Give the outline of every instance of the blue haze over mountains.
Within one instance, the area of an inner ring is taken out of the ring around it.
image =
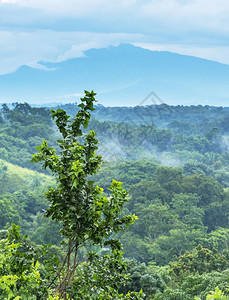
[[[26,66],[22,66],[15,72],[0,76],[0,102],[26,102],[30,103],[73,102],[78,101],[77,97],[71,95],[82,93],[84,89],[89,90],[93,90],[98,93],[99,103],[108,106],[132,106],[140,104],[145,97],[153,90],[165,103],[173,105],[195,105],[200,104],[218,106],[229,106],[229,66],[215,62],[195,57],[182,55],[169,52],[148,50],[128,44],[120,44],[119,46],[100,49],[91,49],[85,52],[85,57],[70,59],[59,63],[39,62],[46,70],[38,69]],[[150,99],[143,104],[152,104]]]

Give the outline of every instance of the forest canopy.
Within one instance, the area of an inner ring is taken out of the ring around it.
[[[0,258],[0,288],[4,297],[18,293],[22,297],[28,293],[52,298],[53,290],[58,290],[64,298],[68,293],[75,299],[99,299],[109,299],[108,295],[132,299],[193,299],[202,299],[228,296],[229,197],[229,135],[228,131],[229,109],[204,106],[168,106],[164,105],[130,108],[108,108],[98,105],[93,106],[89,100],[95,95],[87,92],[81,106],[69,105],[56,108],[51,112],[45,108],[37,108],[17,103],[10,107],[3,105],[1,110],[0,149]],[[38,164],[31,164],[32,155],[38,145],[42,145],[34,157]],[[79,260],[86,261],[77,265],[73,257],[76,252]],[[64,266],[59,278],[54,278],[64,261]],[[76,231],[80,240],[80,248],[76,246]],[[121,229],[135,220],[126,232]],[[91,201],[84,203],[85,193]],[[96,284],[98,294],[87,294],[95,290]],[[15,258],[17,267],[10,267]],[[121,240],[123,247],[122,251],[117,240]],[[83,244],[86,239],[91,239],[91,243]],[[19,279],[25,285],[17,284]],[[42,170],[42,160],[46,170]],[[71,193],[78,195],[76,200]],[[78,232],[82,228],[82,237]],[[19,262],[26,262],[23,267]]]

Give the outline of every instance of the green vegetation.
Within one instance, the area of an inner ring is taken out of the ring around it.
[[[134,215],[122,215],[123,206],[127,201],[127,193],[123,188],[120,182],[113,180],[109,189],[110,193],[107,197],[101,188],[88,178],[89,175],[95,174],[100,167],[102,157],[95,155],[98,142],[93,131],[84,136],[81,127],[87,128],[90,117],[90,113],[93,109],[94,93],[85,92],[85,97],[81,99],[80,109],[72,122],[63,110],[52,111],[52,118],[56,120],[56,124],[62,136],[58,142],[61,154],[56,154],[54,149],[49,147],[45,139],[40,147],[37,147],[38,153],[33,155],[33,162],[44,161],[43,168],[49,168],[56,178],[58,184],[46,191],[46,198],[51,203],[46,211],[46,215],[56,222],[61,228],[60,233],[63,238],[61,251],[62,259],[57,256],[51,266],[50,261],[53,257],[53,252],[43,261],[38,259],[38,252],[27,240],[27,236],[21,238],[17,227],[14,223],[8,231],[8,237],[1,241],[0,254],[0,289],[2,297],[10,299],[34,298],[81,299],[115,299],[142,299],[142,292],[130,292],[119,294],[118,288],[128,280],[125,271],[127,266],[123,259],[122,246],[118,238],[112,238],[113,234],[124,230],[124,225],[128,228],[138,218]],[[86,246],[98,248],[96,252],[91,250],[82,256],[79,249]],[[98,250],[102,251],[103,247],[107,247],[107,255],[98,255]]]
[[[73,114],[70,119],[60,107],[51,113],[43,108],[32,108],[26,104],[16,104],[10,109],[4,104],[1,111],[0,150],[0,299],[56,299],[58,293],[61,298],[86,299],[162,299],[171,300],[228,299],[229,277],[229,218],[229,130],[228,126],[229,112],[227,108],[183,106],[171,107],[165,105],[133,108],[106,108],[98,105],[93,112],[94,93],[87,93],[80,107],[70,105],[62,107]],[[35,165],[30,162],[35,147],[41,144],[33,160],[40,163]],[[136,214],[138,218],[128,231],[122,230],[133,222]],[[98,149],[99,154],[103,155],[105,162],[94,152]],[[98,133],[99,145],[94,133]],[[91,114],[94,119],[88,124]],[[122,250],[119,240],[124,244]]]

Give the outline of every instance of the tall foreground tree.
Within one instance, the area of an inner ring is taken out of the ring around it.
[[[126,264],[122,261],[121,243],[117,239],[113,239],[112,235],[133,224],[137,216],[121,215],[123,207],[127,200],[127,193],[123,188],[120,182],[113,180],[109,189],[110,195],[105,195],[102,188],[95,185],[93,181],[89,180],[89,176],[95,174],[99,169],[103,158],[95,153],[98,148],[98,141],[95,137],[96,133],[92,131],[84,135],[82,130],[87,128],[95,100],[96,93],[85,91],[85,96],[81,100],[80,109],[72,121],[64,110],[58,109],[56,111],[52,110],[52,116],[62,136],[58,142],[60,149],[59,154],[44,141],[41,146],[37,147],[38,153],[33,155],[33,162],[43,162],[43,168],[49,168],[56,177],[57,187],[48,189],[46,196],[50,204],[46,215],[62,225],[61,233],[65,238],[67,246],[66,255],[61,266],[50,284],[50,288],[55,287],[55,293],[66,299],[68,294],[75,299],[114,299],[118,298],[129,299],[141,299],[141,294],[130,293],[126,295],[118,295],[119,284],[124,284],[126,277],[124,273]],[[94,253],[89,253],[87,263],[81,263],[79,256],[79,250],[87,241],[94,245],[110,247],[110,254],[101,257]]]

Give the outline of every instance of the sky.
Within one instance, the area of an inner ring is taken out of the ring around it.
[[[13,72],[22,65],[26,65],[41,68],[40,61],[59,62],[72,58],[83,56],[85,50],[92,48],[100,48],[123,43],[128,43],[152,50],[165,50],[199,57],[217,61],[229,65],[229,0],[223,0],[64,0],[0,0],[0,75]]]

